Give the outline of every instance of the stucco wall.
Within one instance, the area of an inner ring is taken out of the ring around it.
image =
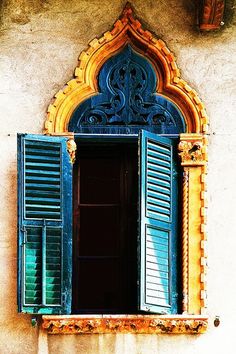
[[[194,7],[194,0],[132,0],[137,15],[146,27],[166,42],[175,55],[183,77],[199,94],[206,106],[210,120],[208,194],[209,203],[208,218],[208,300],[209,328],[207,333],[199,336],[172,335],[102,335],[48,336],[39,329],[31,327],[30,316],[17,314],[16,299],[16,260],[17,256],[16,231],[16,132],[42,133],[46,109],[52,97],[73,75],[79,53],[85,48],[90,40],[108,30],[122,11],[126,1],[47,0],[3,0],[0,5],[0,106],[1,128],[0,150],[1,160],[0,193],[0,354],[19,353],[66,353],[107,354],[114,353],[131,354],[164,353],[168,354],[235,353],[236,337],[234,333],[234,323],[236,291],[235,277],[236,269],[235,251],[236,247],[235,228],[236,182],[236,122],[235,118],[236,106],[236,62],[234,54],[236,50],[236,16],[233,9],[236,5],[235,1],[228,0],[225,26],[217,33],[200,34],[195,28]],[[221,325],[215,329],[213,323],[215,315],[220,315]]]

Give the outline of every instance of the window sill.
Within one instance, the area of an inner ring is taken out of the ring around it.
[[[49,334],[94,334],[117,333],[149,334],[198,334],[203,333],[207,330],[208,320],[208,316],[196,315],[173,315],[169,316],[163,315],[65,315],[44,315],[42,318],[42,325],[43,329],[47,330]]]

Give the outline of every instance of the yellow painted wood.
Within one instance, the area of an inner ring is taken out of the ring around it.
[[[183,185],[183,207],[182,240],[182,270],[184,299],[183,304],[183,311],[190,314],[204,314],[206,311],[206,253],[205,255],[206,233],[205,227],[206,219],[206,182],[207,144],[207,140],[205,136],[201,134],[181,134],[179,146],[179,154],[181,158],[181,164],[184,170]]]
[[[201,183],[199,183],[201,175],[201,166],[194,167],[190,167],[189,170],[189,237],[189,302],[188,313],[193,314],[200,314],[201,302],[200,296],[201,294],[201,285],[200,280],[201,268],[201,234],[200,230],[201,222],[202,217],[200,212],[201,208],[201,201],[200,197],[201,193]]]

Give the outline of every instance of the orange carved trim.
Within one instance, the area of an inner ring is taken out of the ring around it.
[[[179,151],[179,155],[181,159],[181,165],[184,166],[190,166],[205,165],[207,160],[206,149],[206,137],[202,136],[203,135],[187,134],[181,134],[181,140],[178,147]]]
[[[207,330],[208,321],[207,317],[199,316],[167,316],[143,315],[108,315],[94,316],[96,315],[86,316],[75,315],[69,316],[55,316],[51,315],[42,317],[42,327],[50,334],[82,334],[123,333],[146,334],[195,334],[203,333]]]
[[[128,42],[137,51],[151,61],[156,71],[158,82],[157,92],[171,99],[179,108],[182,112],[186,122],[187,128],[187,132],[198,133],[203,133],[207,131],[208,120],[204,106],[197,94],[181,77],[174,56],[163,41],[154,37],[152,33],[142,28],[141,24],[133,15],[133,11],[128,3],[122,14],[121,18],[116,21],[111,31],[106,32],[100,39],[95,39],[90,42],[87,50],[81,53],[78,66],[75,70],[75,78],[69,81],[66,86],[55,95],[55,98],[48,108],[47,118],[45,122],[45,134],[65,132],[68,130],[68,125],[72,114],[76,107],[84,100],[90,96],[97,94],[98,90],[97,83],[97,74],[104,62],[110,57],[121,50]]]
[[[77,146],[73,138],[69,138],[67,142],[67,150],[70,156],[70,160],[72,164],[75,162],[76,154]]]
[[[207,31],[215,30],[220,28],[223,23],[223,17],[225,5],[225,0],[200,0],[199,3],[199,26],[200,30]]]
[[[182,218],[182,293],[183,291],[182,309],[183,313],[188,313],[189,305],[189,281],[188,283],[189,277],[189,171],[188,167],[184,167],[183,176],[182,191],[183,195]]]
[[[183,287],[183,313],[198,313],[205,314],[207,305],[206,300],[206,257],[206,244],[207,240],[206,229],[206,212],[207,206],[206,195],[207,153],[207,137],[201,134],[180,134],[179,153],[184,172],[183,177],[183,211],[182,234],[182,265]]]

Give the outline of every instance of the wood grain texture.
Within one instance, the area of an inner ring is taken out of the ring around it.
[[[209,31],[216,30],[220,28],[222,24],[225,5],[225,1],[223,0],[203,0],[199,1],[199,26],[200,30],[205,31]]]

